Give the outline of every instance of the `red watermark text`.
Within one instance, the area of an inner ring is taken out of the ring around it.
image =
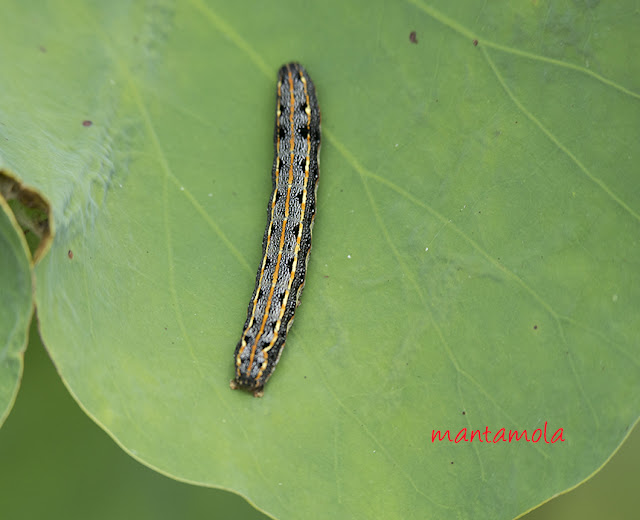
[[[519,441],[536,443],[542,440],[548,444],[552,444],[558,441],[564,442],[563,433],[563,428],[559,428],[549,438],[547,421],[545,421],[543,428],[535,428],[530,435],[526,429],[520,430],[508,430],[501,428],[494,433],[487,426],[484,431],[464,428],[455,433],[454,438],[448,429],[443,432],[440,430],[432,430],[432,443],[446,441],[455,443],[476,441],[490,443]]]

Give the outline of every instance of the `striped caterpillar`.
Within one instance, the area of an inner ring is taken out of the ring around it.
[[[284,348],[287,333],[293,322],[294,315],[304,284],[316,207],[316,195],[319,167],[319,153],[321,137],[320,124],[321,118],[314,85],[306,71],[299,63],[289,63],[280,68],[278,76],[274,140],[275,152],[272,173],[273,190],[268,205],[268,219],[263,240],[263,257],[257,273],[255,288],[249,306],[243,332],[234,354],[236,375],[230,384],[232,389],[243,388],[253,392],[253,396],[260,397],[264,394],[264,385],[275,369]]]

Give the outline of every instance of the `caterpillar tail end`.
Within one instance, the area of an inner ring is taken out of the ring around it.
[[[230,386],[231,390],[244,389],[252,392],[253,396],[257,398],[263,397],[264,393],[264,386],[257,387],[253,388],[240,384],[235,378],[230,381]]]

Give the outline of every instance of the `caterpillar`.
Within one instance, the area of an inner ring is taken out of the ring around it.
[[[293,62],[282,66],[278,74],[274,139],[275,154],[272,170],[272,190],[267,209],[268,218],[263,240],[263,253],[241,338],[234,352],[235,378],[229,383],[232,389],[242,388],[251,391],[255,397],[263,396],[265,384],[272,374],[280,358],[304,286],[316,208],[316,196],[319,171],[319,153],[321,141],[321,117],[314,84],[302,65]]]

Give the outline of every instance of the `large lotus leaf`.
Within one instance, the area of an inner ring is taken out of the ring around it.
[[[193,0],[184,3],[54,2],[35,6],[15,2],[4,21],[0,59],[13,65],[0,81],[1,166],[44,194],[51,203],[56,236],[50,251],[36,267],[36,300],[42,337],[66,385],[85,411],[138,460],[177,479],[235,490],[275,517],[404,518],[512,518],[592,474],[621,443],[638,417],[640,398],[638,235],[640,231],[637,146],[640,135],[640,47],[634,3],[534,2],[516,6],[505,2],[325,2],[235,3]],[[260,256],[271,170],[275,77],[278,66],[294,58],[304,63],[315,81],[323,116],[323,142],[316,228],[305,293],[281,363],[261,400],[227,388],[233,373],[232,352],[239,337]],[[532,432],[547,425],[547,440],[561,428],[562,441],[487,441],[501,428]],[[462,429],[492,431],[482,441],[432,442],[432,430],[451,430],[453,438]]]

